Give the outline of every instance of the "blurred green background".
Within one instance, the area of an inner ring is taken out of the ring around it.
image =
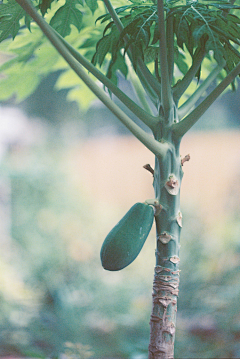
[[[101,245],[108,232],[129,209],[133,194],[127,192],[127,187],[113,181],[107,191],[102,183],[115,171],[118,176],[128,161],[134,173],[137,169],[131,158],[132,138],[125,129],[97,101],[87,111],[81,111],[74,102],[70,103],[65,101],[67,90],[55,91],[54,86],[58,73],[49,76],[42,82],[35,93],[16,108],[14,98],[1,104],[0,153],[1,164],[0,187],[0,228],[1,233],[0,276],[0,356],[50,358],[147,359],[155,242],[153,229],[141,253],[134,263],[122,271],[113,273],[102,270],[99,255]],[[239,154],[239,90],[235,94],[227,93],[207,113],[191,133],[200,139],[207,135],[214,139],[220,132],[222,148],[228,158],[223,164],[221,155],[214,158],[228,175],[229,180],[223,190],[220,185],[222,173],[216,173],[194,190],[186,189],[184,193],[199,191],[198,196],[206,196],[216,190],[218,201],[215,205],[223,211],[208,215],[208,208],[201,207],[194,196],[182,198],[182,208],[184,223],[182,234],[180,291],[179,298],[175,358],[240,358],[240,185],[240,160],[233,163],[230,149]],[[118,166],[118,158],[112,158],[113,169],[106,166],[105,156],[118,152],[121,159],[122,147],[115,147],[123,138],[127,154]],[[135,195],[140,202],[146,199],[140,182],[135,184]],[[102,155],[101,173],[93,170],[98,163],[93,161],[95,152],[97,158]],[[141,169],[147,179],[150,197],[152,192],[152,176]],[[111,190],[127,201],[117,200],[109,194]],[[204,172],[205,158],[196,166]],[[183,167],[190,172],[193,159]],[[192,186],[186,173],[183,181]],[[89,147],[93,157],[88,157]],[[131,177],[126,169],[125,177]],[[236,137],[231,143],[231,134]],[[76,159],[80,150],[82,155]],[[201,193],[203,186],[207,190]],[[228,140],[225,144],[225,133]]]

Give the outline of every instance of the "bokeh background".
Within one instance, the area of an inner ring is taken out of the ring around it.
[[[139,256],[130,266],[119,272],[106,272],[101,266],[99,254],[102,243],[106,235],[134,203],[153,197],[152,176],[142,168],[147,163],[154,165],[153,155],[146,149],[96,100],[90,108],[79,109],[76,103],[66,101],[67,90],[56,91],[55,85],[59,72],[46,76],[33,95],[16,106],[14,98],[0,104],[0,246],[0,356],[14,358],[24,357],[39,358],[147,359],[155,244],[154,227]],[[181,150],[182,157],[190,153],[191,161],[184,163],[184,176],[181,195],[183,218],[183,227],[181,241],[181,270],[175,354],[177,358],[240,358],[240,217],[240,94],[239,90],[234,93],[229,92],[219,99],[183,140]],[[126,92],[131,90],[126,82]]]

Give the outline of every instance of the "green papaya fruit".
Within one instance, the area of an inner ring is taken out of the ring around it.
[[[100,254],[102,265],[104,269],[112,271],[121,270],[133,262],[140,252],[152,227],[154,216],[154,212],[153,207],[143,203],[135,203],[126,214],[108,234],[103,243]]]

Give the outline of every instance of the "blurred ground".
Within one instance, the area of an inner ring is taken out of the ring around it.
[[[131,136],[113,136],[107,132],[99,137],[82,139],[74,132],[76,127],[63,127],[64,136],[37,121],[22,119],[18,111],[1,122],[0,157],[2,162],[0,182],[0,236],[1,240],[0,271],[0,357],[13,359],[23,357],[28,358],[87,359],[147,359],[148,339],[155,243],[155,231],[154,226],[139,256],[130,266],[119,272],[104,271],[101,265],[99,254],[103,240],[109,231],[134,203],[154,197],[151,174],[142,168],[148,162],[154,167],[154,156]],[[181,274],[176,343],[176,358],[239,358],[240,312],[239,262],[240,248],[239,238],[240,168],[239,152],[240,132],[226,131],[222,132],[191,132],[184,138],[181,148],[182,158],[190,152],[191,160],[185,163],[182,190],[183,227],[181,245]],[[75,356],[65,356],[70,347]],[[66,342],[71,346],[66,349]]]

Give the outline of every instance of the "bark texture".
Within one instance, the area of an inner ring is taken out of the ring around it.
[[[152,312],[150,322],[150,336],[149,355],[149,359],[172,359],[174,356],[174,349],[175,329],[176,323],[177,301],[179,281],[179,270],[172,270],[160,266],[156,266],[155,269],[153,285],[152,303]]]
[[[177,302],[179,283],[179,261],[180,235],[182,224],[182,216],[180,210],[180,187],[183,174],[181,160],[179,153],[179,147],[180,143],[174,143],[170,135],[165,136],[160,141],[167,141],[170,145],[169,150],[164,159],[159,160],[156,156],[154,175],[154,183],[155,195],[162,207],[161,212],[155,217],[157,242],[156,247],[156,264],[154,274],[152,301],[152,310],[150,322],[150,332],[149,359],[174,359],[174,346],[176,322]]]

